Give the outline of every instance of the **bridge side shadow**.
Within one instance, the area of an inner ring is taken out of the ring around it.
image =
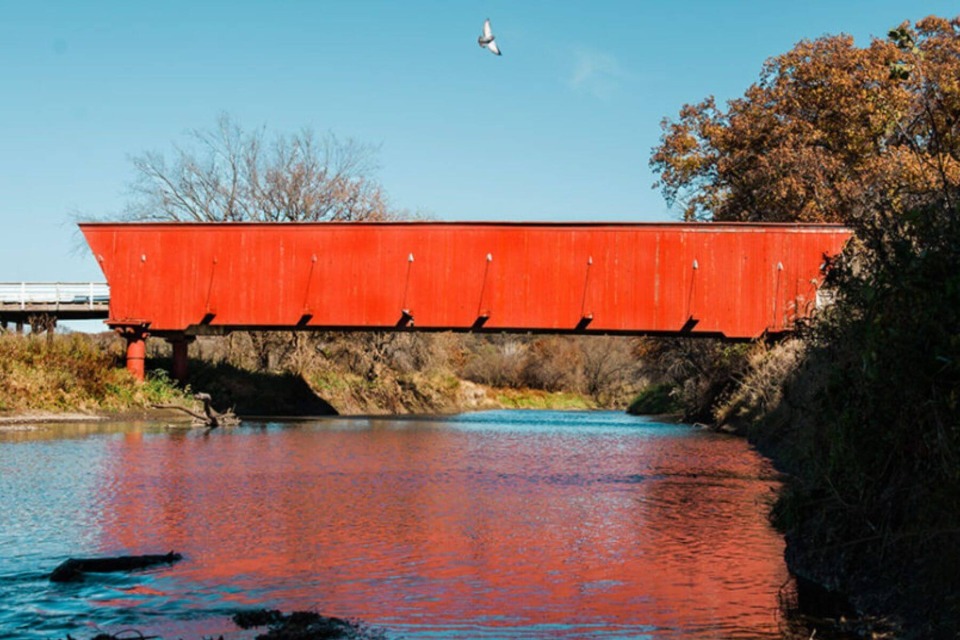
[[[265,416],[297,417],[331,415],[338,415],[337,410],[325,400],[316,394],[302,377],[291,373],[275,374],[263,372],[252,372],[224,363],[212,363],[191,359],[189,363],[187,383],[194,392],[207,392],[212,396],[214,406],[220,411],[231,407],[240,417]],[[172,360],[164,357],[148,361],[148,368],[171,370]]]

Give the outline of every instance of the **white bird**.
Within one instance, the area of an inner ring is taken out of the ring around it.
[[[483,25],[482,33],[478,40],[479,46],[482,48],[486,48],[496,55],[502,55],[495,41],[495,38],[492,32],[490,20],[486,19]]]

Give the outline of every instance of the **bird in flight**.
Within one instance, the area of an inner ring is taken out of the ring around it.
[[[493,53],[499,56],[501,53],[495,41],[495,38],[492,32],[490,20],[486,19],[483,25],[482,33],[478,40],[479,46],[482,48],[487,48]]]

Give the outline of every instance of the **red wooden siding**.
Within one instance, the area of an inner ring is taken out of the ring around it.
[[[80,226],[111,287],[110,324],[149,324],[150,333],[179,332],[204,325],[227,328],[335,328],[386,329],[404,325],[426,330],[494,330],[632,333],[707,333],[742,339],[790,329],[794,319],[812,309],[824,254],[837,254],[851,233],[833,225],[401,223],[248,224],[92,223]]]

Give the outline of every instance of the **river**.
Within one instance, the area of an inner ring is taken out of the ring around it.
[[[90,638],[98,632],[127,629],[187,640],[215,634],[242,638],[228,616],[242,608],[308,609],[363,621],[391,638],[422,639],[499,638],[780,638],[778,594],[788,580],[781,539],[765,517],[777,482],[768,463],[741,439],[614,412],[495,411],[454,416],[418,418],[334,418],[292,422],[248,422],[229,430],[172,430],[150,423],[41,425],[0,432],[0,638]],[[184,554],[182,562],[142,572],[92,575],[78,584],[51,584],[47,574],[68,556],[164,553],[171,549]]]

